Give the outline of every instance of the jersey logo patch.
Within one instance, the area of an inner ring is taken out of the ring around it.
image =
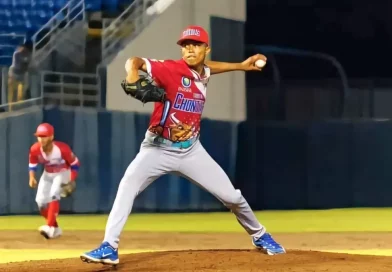
[[[195,127],[192,125],[184,123],[179,120],[175,117],[175,113],[170,114],[170,121],[171,119],[172,123],[169,127],[169,138],[171,141],[176,142],[185,141],[189,139],[194,135],[195,131]]]
[[[183,87],[178,87],[178,91],[183,92],[185,92],[192,93],[192,89],[190,88],[191,84],[191,80],[190,79],[186,77],[182,77],[181,82],[181,83]]]
[[[181,82],[182,84],[185,88],[189,88],[191,85],[191,81],[190,79],[186,77],[182,77]]]

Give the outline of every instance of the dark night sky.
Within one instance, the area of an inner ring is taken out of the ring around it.
[[[285,0],[247,0],[246,43],[282,46],[315,51],[324,52],[334,56],[340,61],[350,77],[387,77],[392,78],[392,71],[389,67],[392,60],[391,54],[392,46],[392,0],[363,1],[357,0]],[[285,73],[294,75],[293,63],[301,60],[281,56],[278,60],[280,66],[290,70]],[[314,70],[316,65],[309,64],[301,66],[303,75]],[[324,63],[319,66],[322,71],[324,66],[329,66]]]

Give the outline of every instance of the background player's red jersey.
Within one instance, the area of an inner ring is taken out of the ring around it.
[[[52,152],[48,156],[44,153],[39,142],[32,145],[30,149],[29,160],[29,169],[35,171],[37,168],[38,164],[43,164],[46,172],[51,173],[55,173],[64,171],[71,170],[71,180],[73,181],[76,179],[80,163],[77,157],[73,153],[71,149],[68,144],[58,141],[53,141],[53,148]]]
[[[189,68],[183,60],[165,60],[143,59],[146,64],[148,74],[154,79],[159,86],[165,89],[167,100],[164,104],[160,103],[155,103],[154,108],[150,122],[150,131],[174,142],[184,141],[198,136],[200,131],[200,122],[206,96],[207,85],[210,75],[210,70],[206,65],[204,69],[204,77],[202,77],[195,71]]]

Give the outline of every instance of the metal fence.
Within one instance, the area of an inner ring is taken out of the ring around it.
[[[0,112],[4,112],[15,111],[29,107],[43,104],[42,93],[39,84],[38,75],[34,72],[26,74],[25,80],[26,81],[22,82],[23,86],[22,99],[14,101],[15,99],[10,100],[9,94],[10,94],[8,73],[9,67],[4,66],[0,68]],[[17,96],[17,91],[13,89],[13,96]]]
[[[40,83],[43,99],[45,104],[50,104],[70,106],[101,108],[100,83],[100,79],[96,74],[73,73],[67,73],[48,71],[41,71]]]
[[[48,71],[43,71],[38,74],[30,74],[28,77],[28,89],[26,89],[22,100],[10,102],[8,96],[9,92],[8,79],[8,67],[1,67],[0,82],[1,91],[0,112],[16,111],[28,107],[47,104],[78,107],[93,108],[102,108],[101,95],[101,82],[99,77],[94,74],[72,73],[67,73]]]

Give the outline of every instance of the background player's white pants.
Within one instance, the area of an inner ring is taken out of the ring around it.
[[[43,207],[54,200],[60,200],[61,186],[69,182],[71,177],[71,174],[69,170],[61,172],[55,173],[49,173],[45,171],[43,173],[38,184],[37,192],[36,197],[36,201],[39,208]]]
[[[122,230],[132,209],[134,198],[156,179],[161,176],[168,173],[176,173],[182,175],[211,193],[218,199],[236,215],[238,221],[251,236],[257,238],[264,234],[265,229],[258,221],[247,202],[242,195],[240,191],[235,189],[228,177],[222,169],[212,158],[198,141],[190,148],[186,150],[169,150],[162,147],[155,146],[144,141],[141,146],[140,152],[128,167],[120,183],[114,203],[107,222],[104,241],[108,242],[114,247],[118,247],[119,239]]]

